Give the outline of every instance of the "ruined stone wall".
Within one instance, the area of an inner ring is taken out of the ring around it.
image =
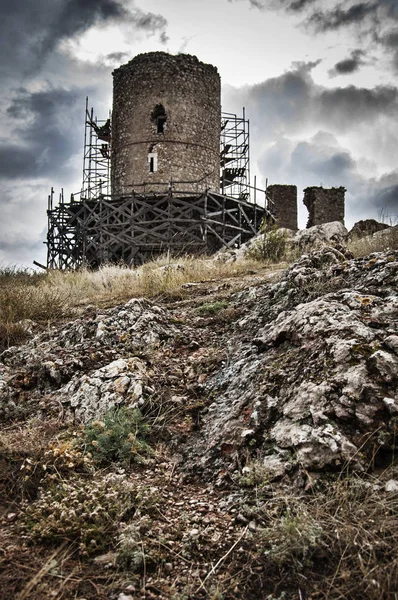
[[[297,198],[297,186],[293,185],[283,185],[276,184],[268,186],[267,190],[270,198],[273,203],[274,214],[277,220],[277,224],[281,227],[284,227],[296,231],[298,227]]]
[[[341,221],[344,225],[345,209],[345,193],[346,189],[342,187],[326,189],[322,187],[309,187],[304,190],[304,203],[309,212],[307,228],[321,224],[336,221]]]
[[[164,183],[164,190],[170,180],[195,181],[205,178],[200,187],[200,191],[209,188],[219,192],[219,175],[220,161],[219,157],[221,113],[220,94],[220,78],[216,68],[201,62],[194,56],[186,55],[173,56],[163,52],[155,52],[139,55],[113,72],[114,80],[112,126],[111,170],[112,174],[112,193],[131,192],[137,184],[147,183],[146,192],[151,190],[151,184]],[[178,188],[196,192],[196,186],[183,185]],[[154,191],[160,190],[162,186],[152,185]],[[159,115],[163,122],[159,125]]]

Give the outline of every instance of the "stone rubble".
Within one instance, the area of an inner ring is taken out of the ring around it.
[[[296,231],[282,227],[270,232],[260,233],[236,249],[221,250],[216,254],[217,259],[226,262],[232,262],[246,257],[250,257],[251,253],[263,245],[270,235],[275,236],[281,236],[285,241],[287,250],[295,254],[299,253],[305,250],[312,251],[327,246],[333,245],[342,246],[347,239],[348,233],[344,225],[339,221],[317,225],[305,229]]]
[[[177,334],[178,330],[170,321],[169,315],[162,309],[145,300],[132,299],[123,306],[97,312],[94,307],[87,307],[83,316],[60,329],[54,328],[35,337],[24,346],[10,348],[0,356],[0,417],[8,419],[37,412],[39,404],[45,410],[62,403],[62,412],[70,407],[77,420],[86,421],[100,416],[107,407],[118,406],[125,403],[132,406],[139,405],[143,399],[143,386],[147,380],[145,363],[137,357],[139,353],[158,346],[164,341]]]

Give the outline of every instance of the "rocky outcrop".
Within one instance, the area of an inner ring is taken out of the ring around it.
[[[360,238],[372,235],[377,232],[388,228],[389,226],[384,223],[381,223],[373,219],[367,219],[365,220],[361,220],[354,224],[353,228],[350,230],[348,235],[351,240]]]
[[[121,406],[145,407],[147,398],[151,396],[151,408],[158,397],[166,398],[168,410],[184,422],[173,424],[168,434],[170,448],[180,460],[180,468],[192,476],[203,474],[220,482],[230,481],[260,465],[264,478],[293,480],[305,485],[319,474],[345,468],[363,470],[387,460],[394,451],[398,413],[398,253],[394,251],[373,254],[361,259],[348,259],[345,252],[330,244],[303,255],[274,283],[264,280],[229,296],[224,320],[199,315],[197,308],[187,312],[184,302],[174,315],[148,301],[134,299],[122,306],[100,311],[91,307],[77,320],[37,336],[24,346],[10,349],[2,354],[0,365],[0,405],[3,418],[9,419],[55,412],[59,417],[85,423],[102,416],[109,408]],[[222,350],[223,361],[214,361],[216,349]],[[155,397],[152,389],[170,386]],[[205,333],[206,324],[214,330]]]
[[[346,261],[334,248],[327,248],[303,257],[288,270],[280,282],[272,286],[257,287],[238,294],[234,302],[251,308],[236,325],[236,336],[229,344],[229,362],[207,386],[215,398],[204,417],[200,435],[186,453],[194,454],[196,465],[234,477],[244,463],[259,462],[269,478],[292,476],[300,479],[304,474],[346,468],[363,469],[393,453],[398,412],[398,295],[398,256],[396,252],[372,255],[364,259]]]
[[[305,251],[310,252],[321,248],[327,246],[333,245],[338,247],[353,258],[344,246],[347,239],[348,232],[343,223],[338,221],[313,226],[307,229],[295,231],[281,227],[260,233],[236,249],[220,250],[217,255],[217,259],[225,261],[233,261],[245,258],[268,258],[272,261],[276,262],[283,259],[298,255]]]
[[[325,245],[329,245],[332,243],[343,244],[347,239],[347,230],[342,222],[337,221],[312,226],[306,229],[300,230],[296,233],[293,239],[293,244],[301,249],[307,248],[309,250],[314,250]]]
[[[171,322],[167,312],[145,300],[132,299],[124,305],[98,312],[94,307],[87,307],[83,316],[60,329],[56,328],[37,336],[24,346],[10,348],[1,355],[0,370],[0,416],[8,419],[38,411],[39,407],[48,411],[54,406],[82,421],[100,417],[106,409],[121,404],[135,405],[143,400],[143,385],[146,380],[144,363],[137,357],[142,351],[156,347],[163,341],[176,335],[178,330]]]

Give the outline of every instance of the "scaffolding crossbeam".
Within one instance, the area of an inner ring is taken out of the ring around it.
[[[241,245],[254,235],[263,219],[273,219],[267,210],[257,205],[210,191],[195,195],[189,192],[182,196],[169,190],[163,194],[136,194],[126,195],[121,198],[103,195],[95,199],[83,199],[79,203],[62,201],[56,208],[49,202],[48,218],[49,226],[47,239],[48,255],[47,268],[52,269],[75,269],[85,265],[95,267],[105,262],[122,262],[133,264],[147,260],[168,250],[179,254],[188,253],[211,253],[223,247],[228,248]]]

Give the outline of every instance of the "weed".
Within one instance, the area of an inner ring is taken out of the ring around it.
[[[262,230],[261,234],[257,240],[256,239],[248,252],[248,257],[254,260],[275,263],[280,262],[287,259],[291,253],[291,250],[289,242],[289,236],[285,229],[279,229],[277,225],[266,225]]]
[[[317,551],[325,544],[324,533],[320,524],[302,507],[299,513],[294,516],[288,509],[284,516],[279,519],[274,523],[272,528],[264,530],[262,536],[266,546],[265,554],[269,561],[279,566],[292,566],[296,569],[301,571],[304,566],[310,566],[313,555]]]
[[[238,483],[243,487],[251,488],[258,487],[260,490],[268,485],[270,479],[269,474],[269,470],[259,461],[248,462],[242,471],[242,475],[238,478]]]
[[[135,462],[141,462],[146,455],[150,454],[151,450],[145,439],[148,435],[149,431],[149,425],[145,423],[141,413],[138,409],[123,408],[110,410],[104,417],[103,421],[95,421],[88,425],[84,431],[83,443],[95,462],[99,464],[108,464],[112,462],[122,462],[126,463]]]
[[[20,524],[23,531],[33,540],[52,543],[61,540],[75,541],[79,543],[80,551],[84,554],[89,554],[100,551],[109,543],[118,524],[125,514],[133,510],[135,503],[134,488],[121,476],[111,474],[104,477],[88,480],[77,478],[66,481],[59,480],[48,489],[42,489],[37,500],[31,504],[24,503]]]
[[[116,557],[117,565],[122,568],[137,572],[141,571],[145,561],[145,557],[139,524],[135,523],[130,523],[132,524],[125,525],[117,540],[117,553]]]
[[[218,301],[214,302],[208,302],[204,303],[195,310],[201,315],[204,315],[209,316],[217,313],[222,310],[226,309],[228,306],[228,302],[224,301]]]

